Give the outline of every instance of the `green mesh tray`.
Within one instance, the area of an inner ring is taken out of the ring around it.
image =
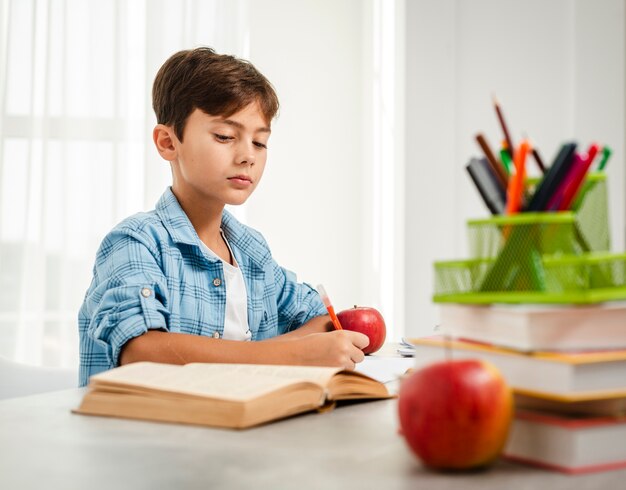
[[[480,290],[495,263],[495,259],[475,259],[439,262],[435,262],[435,288],[434,301],[440,303],[452,302],[481,304],[498,303],[570,303],[583,304],[626,299],[626,254],[613,254],[602,252],[580,255],[570,255],[556,256],[546,255],[541,257],[542,277],[544,288],[518,290],[514,289],[488,291]]]
[[[510,216],[498,216],[487,219],[468,221],[468,235],[471,258],[467,260],[435,262],[434,302],[489,303],[497,302],[514,303],[532,302],[567,303],[586,303],[626,298],[626,291],[623,275],[626,256],[608,254],[610,243],[605,174],[593,174],[588,177],[571,212],[521,213]]]

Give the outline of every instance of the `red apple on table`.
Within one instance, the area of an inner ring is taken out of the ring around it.
[[[362,350],[366,354],[374,353],[380,349],[384,343],[386,336],[386,328],[384,320],[381,314],[375,308],[369,307],[360,307],[355,305],[353,308],[339,312],[337,316],[343,329],[359,332],[368,336],[369,340],[369,345]]]
[[[400,386],[398,407],[401,431],[410,448],[426,466],[441,470],[459,470],[484,467],[496,460],[505,445],[513,413],[513,395],[506,382],[495,366],[482,360],[466,359],[437,362],[425,367],[405,378]]]

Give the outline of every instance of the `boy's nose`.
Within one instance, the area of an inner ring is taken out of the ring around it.
[[[237,163],[241,165],[245,165],[247,164],[251,166],[254,165],[254,157],[250,156],[245,156],[243,157],[238,159]]]
[[[245,164],[254,165],[255,161],[255,157],[254,152],[252,148],[246,145],[240,150],[242,150],[236,162],[240,164]]]

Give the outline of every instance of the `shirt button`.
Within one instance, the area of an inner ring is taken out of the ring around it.
[[[215,331],[213,334],[213,338],[218,339],[219,339],[220,335],[218,331]]]
[[[148,298],[151,294],[151,290],[148,288],[142,288],[141,290],[141,294],[144,298]]]
[[[220,278],[215,278],[213,281],[213,285],[216,287],[218,287],[220,286],[222,282]]]

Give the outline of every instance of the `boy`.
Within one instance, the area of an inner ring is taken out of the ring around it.
[[[266,161],[270,124],[278,110],[278,100],[271,83],[248,62],[213,52],[209,47],[175,53],[160,69],[153,84],[153,106],[158,120],[152,136],[159,155],[171,164],[172,186],[167,189],[152,212],[135,214],[115,227],[104,239],[96,257],[93,279],[79,313],[80,343],[80,385],[86,385],[91,375],[129,362],[152,361],[171,363],[208,362],[278,364],[329,365],[352,369],[364,358],[362,350],[368,343],[367,337],[356,332],[334,331],[318,294],[306,284],[297,283],[294,274],[276,265],[261,234],[240,223],[224,209],[225,205],[243,204],[259,183]]]

